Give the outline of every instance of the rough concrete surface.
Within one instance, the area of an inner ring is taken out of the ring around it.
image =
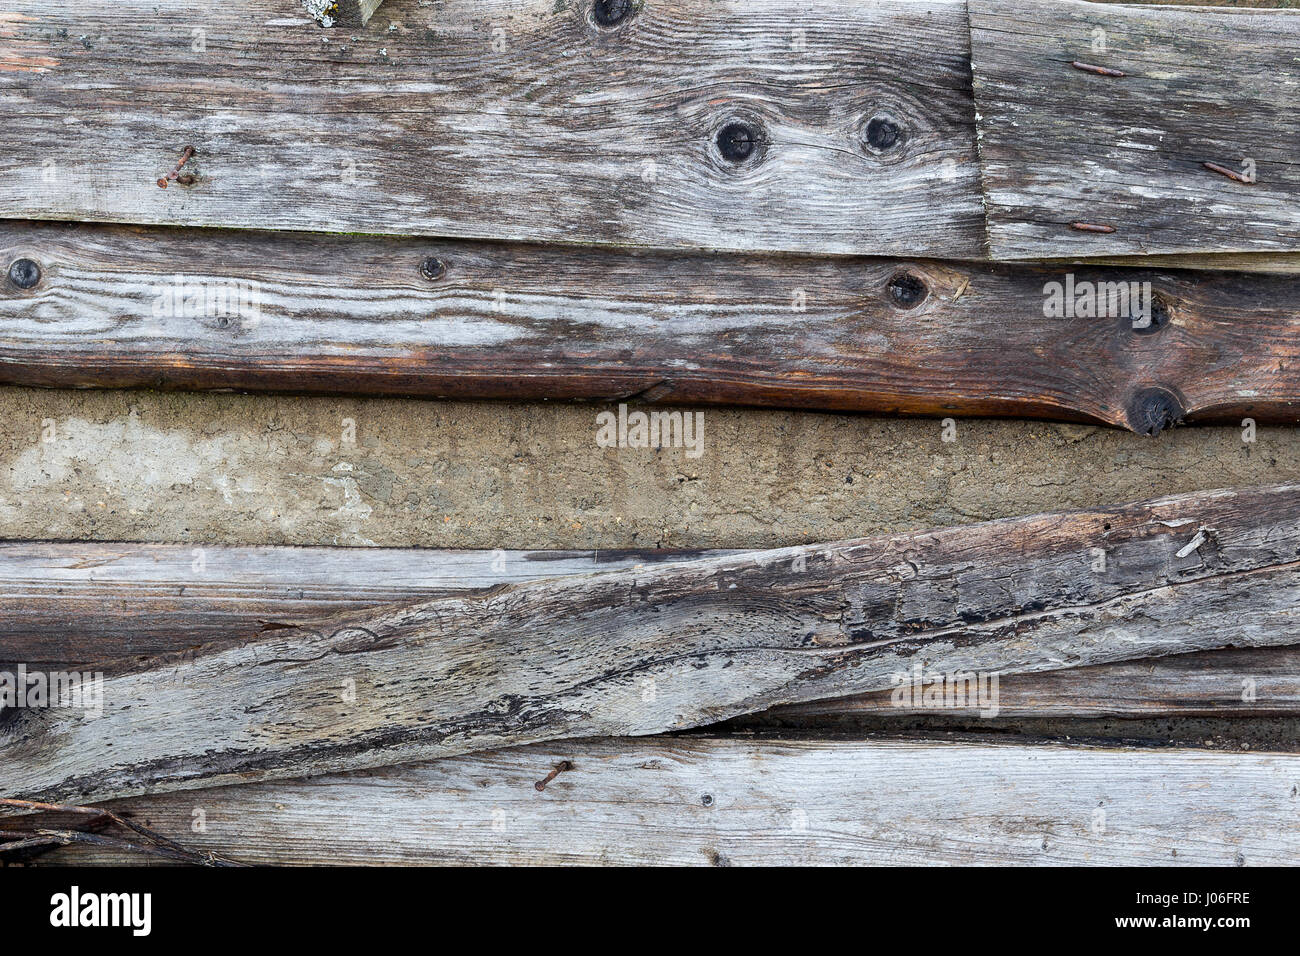
[[[598,407],[110,391],[67,391],[0,388],[0,536],[14,538],[506,548],[733,547],[775,546],[958,523],[1226,486],[1300,479],[1300,430],[1260,428],[1250,444],[1240,428],[1183,427],[1153,439],[1101,428],[1015,421],[960,420],[949,443],[939,421],[742,410],[704,410],[703,454],[692,458],[687,449],[601,448],[596,441]]]

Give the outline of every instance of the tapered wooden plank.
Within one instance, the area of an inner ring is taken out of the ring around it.
[[[0,279],[0,382],[31,385],[272,389],[473,398],[718,403],[941,415],[1002,415],[1094,421],[1152,434],[1177,421],[1300,421],[1300,277],[1072,267],[991,266],[922,260],[714,256],[393,239],[14,223],[0,226],[0,260],[28,289]],[[1084,288],[1130,292],[1122,299],[1096,294],[1089,310],[1075,304]],[[1138,303],[1151,313],[1143,328]]]
[[[112,672],[128,659],[180,651],[218,642],[236,644],[259,632],[264,621],[326,617],[337,612],[456,595],[484,594],[501,585],[712,556],[731,552],[655,550],[590,551],[450,550],[410,548],[266,547],[209,545],[0,541],[0,663],[24,663],[31,669],[78,669],[89,666]]]
[[[187,650],[205,643],[235,643],[257,633],[267,620],[314,617],[389,603],[486,592],[503,584],[726,555],[724,551],[459,551],[423,549],[255,547],[84,542],[49,543],[0,541],[0,670],[22,663],[31,671],[101,671],[111,674],[130,667],[128,658]],[[997,716],[1067,717],[1267,716],[1300,714],[1300,646],[1213,651],[999,678]],[[892,690],[779,707],[773,712],[786,719],[869,714],[917,714],[936,710],[921,694]],[[989,708],[973,700],[967,707],[944,701],[942,712],[976,714]]]
[[[1063,513],[805,549],[781,549],[508,586],[484,595],[340,614],[323,622],[272,621],[262,640],[153,660],[104,681],[101,711],[21,710],[0,725],[0,793],[87,801],[151,791],[360,768],[565,737],[645,734],[682,729],[777,705],[885,688],[916,663],[938,673],[1021,673],[1232,646],[1277,646],[1295,643],[1300,600],[1300,498],[1295,486],[1190,495],[1112,509]]]
[[[1300,646],[1250,649],[1226,649],[1000,678],[995,717],[1071,718],[1260,717],[1300,715]],[[921,713],[990,717],[987,702],[943,700],[932,696],[927,705],[926,690],[932,688],[935,676],[922,671],[889,690],[786,706],[772,710],[772,715],[791,721],[852,715],[916,714]]]
[[[0,206],[7,216],[41,218],[737,249],[970,256],[978,253],[982,232],[964,0],[829,0],[814,7],[792,0],[604,4],[630,13],[604,26],[591,3],[547,0],[390,0],[384,11],[393,29],[320,33],[291,1],[261,0],[204,6],[178,0],[16,0],[0,23],[0,109],[15,120],[0,130]],[[188,144],[197,150],[185,169],[194,183],[156,187]]]
[[[1300,758],[1295,755],[880,741],[687,737],[552,743],[357,774],[163,795],[127,801],[116,807],[192,847],[259,864],[684,865],[901,865],[965,864],[1038,865],[1288,865],[1300,851],[1294,792]],[[142,862],[75,847],[47,858],[63,864]],[[563,760],[572,765],[538,792],[533,785]]]
[[[1175,253],[1300,252],[1300,171],[1293,157],[1300,130],[1294,109],[1300,80],[1300,12],[1292,10],[1187,9],[1090,3],[1073,0],[972,0],[970,6],[973,70],[991,255],[999,259]],[[1074,222],[1104,227],[1105,231],[1074,229]]]

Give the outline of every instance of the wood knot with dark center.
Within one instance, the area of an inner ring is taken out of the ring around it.
[[[436,281],[446,274],[446,265],[441,259],[434,257],[427,257],[422,262],[420,268],[421,275],[426,279],[430,281]]]
[[[903,141],[903,132],[899,125],[891,118],[882,115],[872,117],[867,123],[865,133],[865,141],[870,148],[878,152],[883,152],[895,148]]]
[[[742,163],[753,157],[761,142],[761,133],[751,124],[740,121],[733,121],[724,125],[717,135],[717,146],[723,158],[732,163]]]
[[[1138,434],[1153,436],[1178,424],[1186,414],[1182,401],[1174,392],[1162,387],[1150,387],[1137,392],[1129,403],[1126,414],[1129,427]]]
[[[633,12],[634,6],[632,0],[596,0],[592,12],[594,22],[603,27],[613,27],[625,20]]]
[[[34,288],[39,282],[41,277],[41,270],[39,264],[30,258],[18,258],[10,265],[7,275],[9,282],[18,289],[27,290]]]
[[[887,289],[891,301],[899,308],[908,309],[914,308],[921,304],[928,296],[928,288],[925,282],[919,277],[909,272],[901,272],[894,275],[889,281]]]

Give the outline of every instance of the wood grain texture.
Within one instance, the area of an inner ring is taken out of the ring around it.
[[[1119,508],[1063,513],[805,549],[781,549],[508,586],[482,595],[348,613],[319,622],[274,621],[259,641],[148,661],[105,680],[102,714],[56,709],[17,711],[0,725],[0,793],[90,801],[153,791],[362,768],[564,737],[640,735],[687,728],[782,704],[882,689],[918,663],[933,673],[1023,673],[1231,646],[1280,646],[1295,643],[1300,590],[1300,495],[1294,485],[1259,490],[1188,495]],[[1106,551],[1106,570],[1096,572],[1097,548]]]
[[[1076,0],[970,0],[972,61],[991,256],[1000,259],[1208,252],[1300,252],[1300,169],[1293,146],[1300,138],[1294,107],[1300,80],[1300,10],[1186,9],[1089,3]],[[1245,184],[1205,168],[1207,161],[1240,173],[1249,160],[1256,182]],[[1119,78],[1073,68],[1073,61],[1124,73]],[[1111,226],[1112,232],[1079,231],[1070,227],[1077,222]]]
[[[594,20],[592,3],[545,0],[388,0],[383,20],[353,33],[305,28],[297,4],[274,0],[196,6],[181,0],[16,0],[0,22],[0,107],[13,121],[0,129],[0,206],[9,217],[425,235],[673,247],[881,254],[976,256],[983,230],[969,71],[969,37],[964,0],[826,0],[814,8],[794,0],[700,0],[631,4],[632,15],[606,28]],[[754,148],[742,162],[724,159],[717,137],[733,121],[751,126]],[[187,144],[195,146],[194,185],[156,188]],[[893,134],[875,136],[879,150],[863,138],[873,117],[892,125]]]
[[[1300,831],[1294,826],[1300,758],[1290,755],[878,741],[687,737],[550,744],[312,780],[237,786],[126,801],[115,807],[193,847],[260,864],[644,865],[1289,865],[1300,851]],[[141,862],[77,848],[51,855],[44,862],[68,864]],[[538,793],[533,784],[564,759],[573,765]],[[201,811],[205,830],[193,832],[196,811]]]
[[[1300,278],[1227,273],[982,265],[924,260],[716,256],[416,240],[15,223],[0,225],[0,266],[28,258],[40,268],[39,282],[26,290],[0,277],[0,383],[53,386],[224,388],[480,398],[732,404],[939,415],[999,415],[1099,422],[1151,433],[1178,421],[1300,421]],[[1130,318],[1046,317],[1049,284],[1146,283],[1161,323],[1141,332]],[[917,297],[900,303],[899,288]]]
[[[317,617],[394,602],[487,592],[503,584],[724,555],[734,552],[618,551],[456,551],[423,549],[250,547],[151,544],[0,542],[0,670],[23,662],[30,671],[98,669],[110,674],[130,668],[129,659],[245,640],[269,620]],[[1300,714],[1300,646],[1215,651],[999,678],[999,715],[1045,717],[1279,716]],[[913,714],[934,712],[922,702],[886,691],[778,707],[773,714],[789,720],[858,714]],[[944,707],[945,712],[979,713],[978,707]]]
[[[367,548],[0,541],[0,663],[24,663],[31,669],[69,669],[90,666],[113,673],[129,660],[224,642],[235,645],[258,633],[266,620],[323,618],[338,612],[455,595],[485,594],[503,585],[722,555],[736,552],[655,550],[575,551],[442,550],[411,548]]]

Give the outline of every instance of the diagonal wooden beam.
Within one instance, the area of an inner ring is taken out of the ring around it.
[[[0,724],[0,792],[28,798],[90,801],[144,792],[375,766],[563,737],[646,734],[682,729],[771,706],[890,687],[915,665],[943,675],[1033,672],[1224,646],[1259,647],[1294,643],[1300,595],[1300,497],[1294,485],[1268,489],[1188,495],[1118,508],[1056,514],[804,549],[782,549],[510,586],[482,595],[342,614],[322,622],[273,621],[263,638],[237,646],[153,659],[104,680],[101,712],[24,709]]]
[[[412,548],[252,547],[247,546],[0,541],[0,671],[12,671],[19,661],[31,671],[102,671],[110,675],[131,668],[131,659],[226,643],[232,646],[258,633],[266,620],[322,618],[338,612],[453,596],[481,596],[500,586],[566,576],[725,556],[737,552],[648,550],[550,551],[460,551]],[[1300,714],[1300,645],[1211,651],[1000,678],[998,717],[1070,717],[1275,716]],[[932,714],[937,710],[918,695],[901,696],[889,690],[777,708],[781,717],[795,719],[863,714]],[[972,700],[962,707],[944,702],[945,713],[978,714],[984,707]]]

